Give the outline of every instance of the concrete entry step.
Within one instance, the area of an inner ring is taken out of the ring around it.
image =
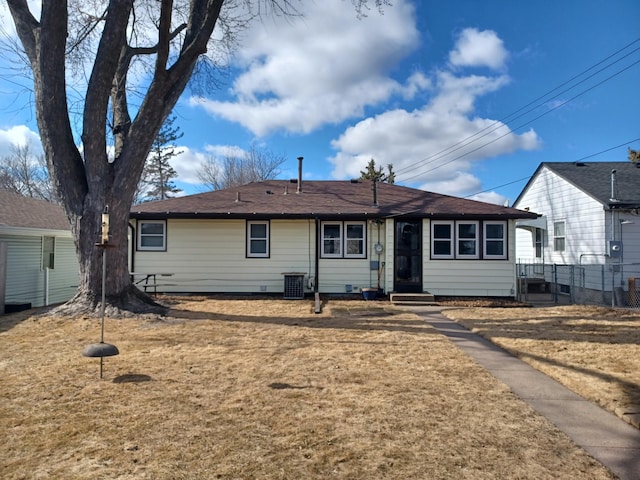
[[[390,302],[396,304],[408,304],[431,305],[437,305],[434,295],[428,293],[390,293]]]

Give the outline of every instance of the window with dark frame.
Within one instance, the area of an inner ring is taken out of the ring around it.
[[[338,222],[330,221],[326,221],[321,223],[321,256],[324,258],[366,258],[366,222],[362,221],[342,221]]]
[[[454,258],[453,249],[453,232],[454,222],[434,222],[432,224],[432,257],[437,258]]]
[[[506,238],[507,230],[506,222],[484,222],[483,226],[484,230],[484,242],[483,257],[487,259],[506,259],[507,255],[506,248]]]
[[[457,239],[456,258],[479,258],[478,249],[478,222],[456,222],[457,230]]]
[[[431,225],[431,259],[507,259],[507,221],[465,221],[443,220],[432,220]],[[480,234],[482,225],[482,237]]]
[[[247,221],[247,256],[250,257],[264,258],[269,257],[269,221]]]

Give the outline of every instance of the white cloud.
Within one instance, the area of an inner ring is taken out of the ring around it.
[[[488,67],[496,70],[503,68],[508,57],[508,53],[504,46],[503,42],[498,36],[496,32],[489,30],[480,31],[474,28],[465,28],[459,35],[454,49],[450,52],[449,59],[451,65],[458,67]]]
[[[475,105],[479,97],[498,90],[509,83],[508,75],[484,76],[475,75],[457,76],[447,69],[434,72],[432,80],[427,79],[424,85],[429,85],[432,96],[427,103],[412,110],[399,109],[391,110],[369,117],[346,129],[331,145],[338,151],[335,156],[329,159],[333,166],[332,177],[340,179],[357,177],[370,159],[374,158],[379,165],[393,164],[398,181],[416,185],[426,190],[460,196],[466,196],[482,189],[480,180],[470,172],[477,161],[522,150],[533,150],[540,147],[541,141],[533,129],[519,135],[511,131],[508,125],[496,120],[481,117],[476,114]],[[480,196],[495,203],[504,203],[504,197],[490,193]]]
[[[41,154],[42,152],[42,148],[39,134],[31,130],[26,125],[18,125],[5,129],[0,129],[0,155],[5,155],[9,153],[13,145],[23,146],[29,144],[33,147],[34,153]]]
[[[189,147],[181,146],[175,150],[182,152],[171,159],[170,160],[170,164],[176,171],[178,175],[178,179],[182,182],[196,185],[201,183],[197,175],[197,171],[200,165],[207,160],[208,155],[205,153],[190,149]]]
[[[227,157],[238,158],[243,157],[247,152],[239,146],[231,145],[205,145],[205,151],[215,158]]]
[[[416,47],[419,37],[415,24],[413,7],[404,1],[398,1],[382,15],[373,14],[359,21],[343,0],[328,0],[324,2],[308,2],[301,6],[305,17],[284,19],[278,18],[257,24],[248,34],[239,55],[240,67],[244,70],[236,79],[230,92],[234,100],[228,101],[200,100],[201,105],[212,114],[241,124],[260,137],[274,130],[307,133],[325,124],[334,124],[363,114],[365,107],[380,104],[394,95],[414,96],[418,89],[428,86],[425,76],[415,75],[404,86],[388,76],[388,71]]]

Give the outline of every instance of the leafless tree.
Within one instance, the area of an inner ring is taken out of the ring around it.
[[[250,183],[277,178],[281,172],[280,167],[287,160],[284,155],[274,153],[267,149],[259,149],[253,144],[250,149],[240,156],[227,155],[221,158],[209,157],[206,162],[202,163],[197,171],[197,176],[206,188],[212,190],[217,190]]]
[[[0,159],[0,188],[12,191],[21,195],[46,200],[57,204],[58,200],[47,166],[44,155],[36,153],[31,143],[19,144],[13,143],[10,148],[10,154]]]
[[[234,35],[257,15],[296,13],[292,0],[110,0],[42,1],[38,18],[31,10],[28,0],[6,0],[33,79],[35,112],[46,160],[62,204],[70,221],[79,261],[80,274],[78,292],[63,310],[69,313],[90,312],[99,313],[102,294],[102,249],[95,247],[101,227],[101,214],[108,205],[110,217],[109,273],[104,289],[109,313],[114,314],[126,310],[141,312],[161,309],[156,303],[133,286],[128,273],[127,241],[129,212],[142,171],[155,137],[194,74],[218,64],[233,45]],[[358,14],[367,14],[367,0],[351,0]],[[139,78],[145,78],[144,88],[131,93]],[[371,4],[381,7],[387,0],[371,0]]]

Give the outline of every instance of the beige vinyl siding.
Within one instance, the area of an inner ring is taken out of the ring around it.
[[[0,235],[0,241],[7,242],[7,273],[5,299],[5,303],[31,303],[32,307],[39,307],[45,305],[45,271],[42,267],[42,236],[36,235]],[[75,293],[78,283],[78,263],[72,238],[55,237],[55,268],[49,271],[49,304],[61,303],[70,299]],[[53,234],[44,236],[56,236]]]
[[[269,258],[246,258],[246,220],[200,220],[170,219],[167,223],[167,251],[135,251],[135,272],[140,273],[171,273],[171,276],[157,276],[158,290],[169,292],[282,293],[284,289],[284,273],[296,272],[305,275],[305,292],[311,292],[309,278],[315,278],[316,252],[316,225],[314,220],[270,220],[269,225]],[[340,258],[319,258],[319,291],[323,293],[346,293],[346,285],[351,285],[354,293],[365,287],[377,286],[378,270],[371,270],[371,261],[379,257],[371,250],[377,239],[377,228],[367,221],[366,259]],[[390,249],[386,247],[379,260],[384,261]],[[384,245],[384,226],[380,230],[380,240]]]
[[[504,297],[513,296],[515,292],[515,237],[513,220],[507,221],[507,238],[508,260],[430,260],[430,253],[431,244],[430,239],[431,224],[426,219],[423,223],[423,290],[434,295],[443,296],[499,296]],[[478,248],[483,248],[480,243]]]
[[[377,281],[377,271],[370,271],[370,258],[365,259],[321,259],[319,273],[319,290],[324,293],[349,293],[347,286],[351,286],[351,293],[358,292],[363,288],[376,287]]]
[[[170,284],[160,290],[180,292],[282,292],[284,287],[284,272],[303,272],[307,278],[314,266],[315,246],[315,225],[313,221],[274,220],[270,222],[270,258],[246,258],[246,220],[192,220],[170,219],[167,223],[167,252],[135,251],[135,272],[173,273],[171,277],[156,277],[159,284]]]
[[[513,296],[515,292],[515,265],[509,261],[493,261],[471,260],[453,261],[443,260],[427,262],[425,268],[423,285],[425,290],[435,295],[446,296],[499,296],[504,297]]]
[[[589,263],[603,263],[606,244],[605,239],[610,238],[602,204],[546,168],[543,168],[524,194],[514,206],[521,209],[529,208],[531,212],[542,214],[547,217],[547,228],[544,245],[544,262],[551,264],[579,264],[582,256]],[[531,247],[533,241],[531,232],[518,230],[518,244],[517,257],[525,262],[532,260],[533,254]],[[565,251],[557,252],[553,249],[554,222],[565,221]]]
[[[358,293],[364,288],[378,288],[378,270],[371,270],[371,261],[385,262],[385,256],[390,252],[393,256],[393,243],[389,244],[385,242],[385,225],[380,225],[380,242],[383,246],[383,252],[379,257],[374,250],[374,246],[378,241],[378,227],[372,222],[366,222],[366,241],[365,246],[366,258],[321,258],[319,265],[319,292],[337,294],[344,293]],[[385,286],[385,278],[381,277],[381,289]]]

